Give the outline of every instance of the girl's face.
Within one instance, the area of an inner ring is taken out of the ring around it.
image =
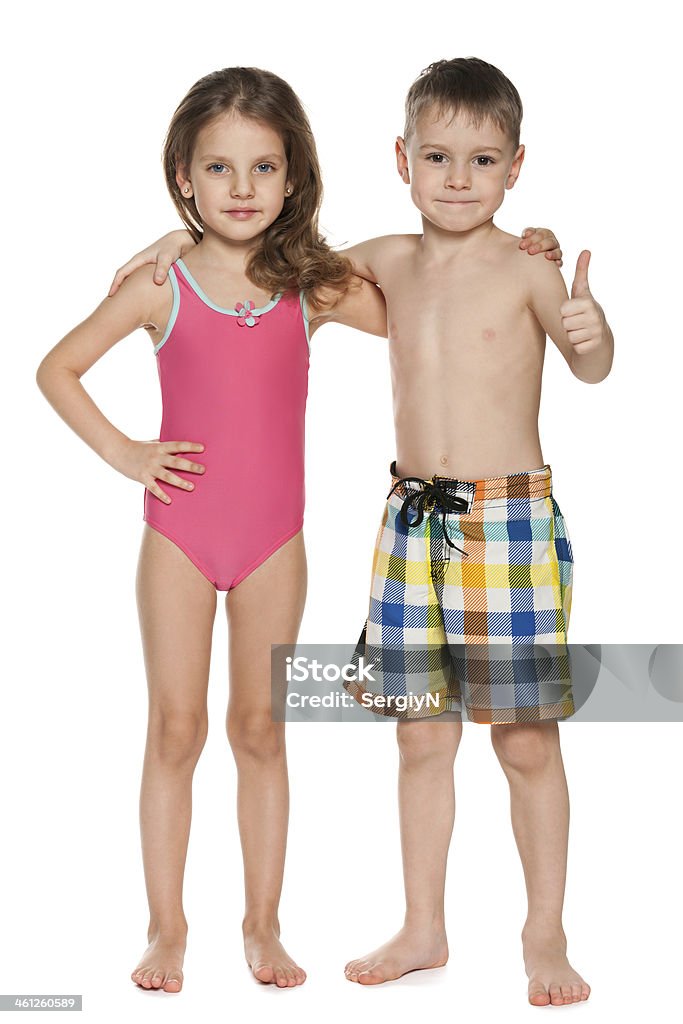
[[[176,180],[184,198],[193,197],[206,230],[235,242],[248,242],[262,233],[280,214],[286,198],[285,190],[292,186],[287,177],[287,162],[282,140],[277,132],[262,122],[247,120],[236,114],[231,113],[222,116],[203,128],[198,135],[190,168],[179,168]]]

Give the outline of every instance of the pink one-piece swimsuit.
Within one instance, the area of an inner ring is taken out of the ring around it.
[[[170,470],[195,485],[190,491],[159,480],[159,484],[172,500],[168,505],[145,488],[143,520],[177,545],[219,591],[232,589],[302,528],[304,512],[304,422],[308,386],[309,338],[303,293],[283,292],[260,309],[241,303],[233,310],[219,307],[207,297],[180,258],[168,269],[174,303],[164,335],[155,348],[164,410],[159,439],[203,443],[204,451],[176,454],[207,466],[202,475],[177,469]]]

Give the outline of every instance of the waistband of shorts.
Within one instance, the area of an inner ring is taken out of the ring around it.
[[[462,480],[455,478],[435,476],[425,482],[439,487],[450,494],[457,494],[469,499],[469,503],[498,499],[525,499],[548,497],[552,492],[552,473],[550,464],[546,464],[542,467],[500,476],[490,477],[473,480]],[[404,478],[396,474],[396,461],[390,467],[393,488],[403,479],[409,478],[409,483],[400,483],[395,492],[399,497],[405,497],[412,492],[425,490],[418,477],[411,478],[409,473]]]

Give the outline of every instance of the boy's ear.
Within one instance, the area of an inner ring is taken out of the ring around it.
[[[525,154],[525,145],[520,145],[517,150],[514,157],[507,177],[505,183],[505,188],[510,189],[513,187],[519,175]]]
[[[395,150],[397,161],[397,169],[404,183],[409,184],[410,180],[408,168],[408,163],[405,140],[400,136],[396,138]]]

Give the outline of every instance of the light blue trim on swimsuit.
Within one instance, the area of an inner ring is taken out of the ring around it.
[[[306,339],[308,344],[309,354],[311,350],[311,343],[309,333],[309,318],[306,312],[305,297],[304,291],[302,288],[299,294],[301,310],[302,312],[304,323]]]
[[[236,317],[246,315],[234,309],[226,309],[215,304],[203,291],[186,266],[182,258],[178,258],[176,262],[180,267],[189,284],[201,300],[212,309],[218,312]],[[259,316],[271,310],[279,301],[283,293],[277,293],[275,297],[266,306],[250,310],[248,315]]]
[[[168,272],[168,277],[172,287],[173,293],[173,302],[171,312],[162,339],[154,348],[154,354],[156,355],[167,340],[172,330],[176,320],[180,303],[180,299],[179,288],[175,271],[173,266],[171,265]]]

